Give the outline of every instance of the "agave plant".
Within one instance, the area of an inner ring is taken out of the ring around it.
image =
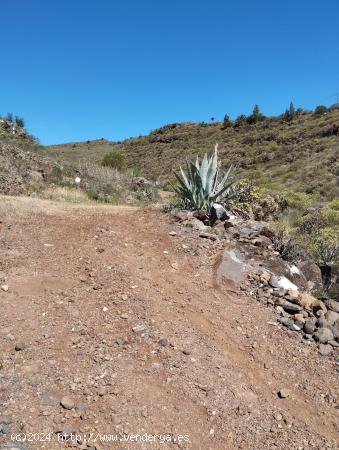
[[[235,196],[234,182],[228,180],[232,167],[231,165],[219,182],[218,180],[220,165],[218,162],[218,144],[216,144],[214,153],[211,157],[206,153],[200,165],[198,156],[195,163],[187,162],[187,173],[180,166],[180,174],[174,172],[179,184],[173,187],[180,198],[182,205],[186,208],[194,210],[200,209],[208,211],[214,203],[221,199],[228,200]]]

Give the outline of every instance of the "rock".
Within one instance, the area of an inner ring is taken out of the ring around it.
[[[252,240],[253,245],[263,248],[267,248],[272,245],[272,240],[267,237],[263,236],[259,236]]]
[[[208,229],[208,227],[204,225],[204,223],[198,219],[194,217],[191,218],[184,223],[186,227],[188,227],[198,231],[203,231]]]
[[[2,291],[7,292],[8,292],[9,288],[9,286],[7,285],[2,285],[1,288]]]
[[[286,300],[287,300],[290,302],[295,304],[299,304],[300,300],[300,293],[297,291],[292,289],[288,289],[285,295]]]
[[[315,298],[310,294],[305,292],[301,294],[301,299],[299,303],[299,304],[306,309],[314,311],[312,312],[319,317],[322,314],[324,314],[328,311],[325,305],[322,301]]]
[[[325,327],[328,328],[330,327],[330,323],[326,320],[325,316],[320,316],[317,321],[317,324],[319,328]]]
[[[319,290],[323,289],[322,275],[319,266],[317,266],[314,262],[310,261],[303,261],[298,264],[298,268],[300,269],[307,281],[310,290],[316,289]]]
[[[60,394],[54,391],[44,391],[41,397],[41,402],[43,405],[50,406],[57,406],[59,403],[60,405],[61,398]]]
[[[168,340],[166,338],[162,338],[159,340],[159,344],[163,347],[166,347],[168,344]]]
[[[329,324],[330,325],[334,325],[339,319],[339,313],[338,313],[334,311],[327,311],[324,316],[327,321]]]
[[[169,234],[171,236],[175,236],[178,234],[174,231],[170,231]]]
[[[25,349],[26,348],[26,344],[24,342],[20,341],[16,343],[15,346],[15,350],[17,351],[21,351]]]
[[[269,280],[269,283],[271,287],[276,288],[281,287],[279,286],[279,282],[278,278],[272,275]]]
[[[337,322],[329,328],[331,329],[331,330],[335,339],[339,340],[339,323]]]
[[[304,326],[304,330],[306,334],[313,334],[316,329],[316,319],[308,319],[307,321],[306,319]]]
[[[288,328],[293,331],[295,331],[294,325],[294,321],[288,317],[282,317],[278,319],[281,324],[282,324]]]
[[[339,342],[338,342],[334,340],[330,340],[329,342],[328,340],[328,344],[329,344],[333,347],[339,347]]]
[[[275,412],[274,415],[274,419],[278,421],[281,421],[283,418],[282,414],[278,412]]]
[[[116,415],[114,413],[111,417],[111,421],[114,426],[119,425],[121,423],[121,419]]]
[[[105,387],[103,386],[102,386],[98,388],[97,393],[100,397],[104,396],[107,392]]]
[[[71,397],[67,396],[63,396],[60,401],[61,406],[65,409],[70,410],[74,408],[75,404],[75,403]]]
[[[221,204],[215,203],[214,203],[210,211],[210,221],[212,224],[216,222],[218,220],[224,221],[229,219],[230,218],[225,209]]]
[[[296,314],[295,314],[293,318],[294,318],[294,320],[298,322],[303,324],[305,323],[305,319],[303,315],[303,314],[298,313]]]
[[[302,311],[302,307],[300,306],[289,302],[283,298],[276,298],[275,303],[275,305],[281,306],[284,310],[292,314],[298,313],[298,312]]]
[[[278,394],[279,398],[286,398],[290,396],[290,390],[286,388],[283,388],[279,390]]]
[[[192,354],[191,353],[191,350],[187,348],[183,350],[183,354],[188,355]]]
[[[11,417],[7,415],[2,415],[4,416],[0,416],[0,423],[5,425],[9,425],[13,422],[12,421]]]
[[[137,325],[132,328],[132,331],[137,334],[140,333],[144,332],[146,329],[146,327],[144,325],[140,324]]]
[[[214,240],[212,241],[218,240],[218,237],[214,234],[204,232],[200,232],[199,235],[201,237],[207,239]]]
[[[315,340],[319,342],[324,344],[331,340],[333,340],[333,336],[334,337],[332,332],[329,328],[323,327],[321,328],[320,328],[315,332],[313,336]]]
[[[326,356],[330,354],[332,352],[332,348],[331,345],[321,344],[319,344],[318,347],[318,351],[322,356]]]
[[[324,302],[324,303],[328,309],[337,313],[339,313],[339,302],[335,300],[331,299],[326,299]]]
[[[287,302],[282,305],[281,305],[286,312],[293,314],[297,313],[303,310],[302,309],[299,305],[297,305],[293,304],[286,301]]]

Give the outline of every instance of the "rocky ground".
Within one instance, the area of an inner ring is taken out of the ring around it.
[[[193,232],[188,227],[169,223],[168,217],[157,211],[96,206],[74,206],[33,199],[1,197],[0,322],[0,443],[2,447],[34,450],[71,448],[96,449],[171,448],[194,449],[336,449],[338,444],[338,363],[335,345],[326,357],[321,355],[315,341],[304,336],[294,325],[303,330],[305,320],[317,316],[318,309],[306,308],[307,317],[295,318],[288,329],[276,319],[284,316],[284,301],[300,306],[300,298],[294,304],[273,284],[269,268],[262,267],[262,273],[252,269],[240,282],[227,275],[227,252],[233,250],[233,241],[210,235],[206,230]],[[258,248],[252,237],[245,237],[247,247]],[[259,299],[281,298],[280,306]]]

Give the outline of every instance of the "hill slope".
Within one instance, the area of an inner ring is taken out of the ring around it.
[[[272,117],[252,125],[245,123],[239,126],[232,126],[225,129],[221,123],[208,124],[200,123],[175,123],[155,130],[146,136],[131,138],[121,142],[113,142],[102,140],[65,144],[46,147],[46,151],[54,157],[67,161],[95,160],[100,161],[107,152],[117,150],[124,154],[128,166],[137,168],[147,177],[165,179],[171,178],[171,171],[184,163],[186,159],[213,149],[215,142],[219,143],[220,155],[224,164],[229,165],[232,161],[236,166],[236,174],[254,180],[258,185],[277,192],[288,189],[295,191],[305,192],[328,199],[338,196],[339,188],[337,181],[339,170],[338,156],[339,152],[339,109],[333,109],[322,115],[311,113],[304,113],[295,117],[291,122]]]

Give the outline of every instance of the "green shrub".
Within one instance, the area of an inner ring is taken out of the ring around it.
[[[113,168],[118,170],[121,171],[125,168],[125,163],[124,158],[122,154],[116,151],[111,151],[111,152],[105,155],[102,161],[102,165],[104,166]]]

